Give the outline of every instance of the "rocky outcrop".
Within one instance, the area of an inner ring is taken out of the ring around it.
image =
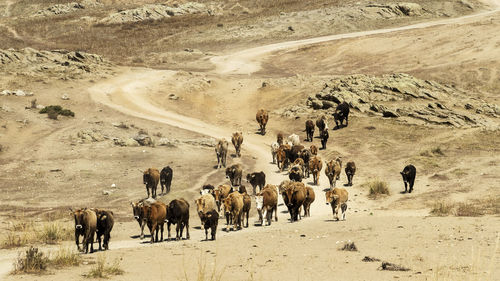
[[[152,20],[159,20],[175,16],[179,16],[189,14],[200,14],[215,15],[220,14],[220,10],[217,6],[194,2],[188,2],[183,4],[171,6],[163,4],[148,4],[135,9],[126,10],[111,14],[107,17],[100,20],[100,23],[105,24],[114,24],[145,21]]]
[[[33,93],[31,92],[26,92],[22,90],[3,90],[0,94],[2,96],[11,96],[9,95],[16,96],[33,96]]]
[[[104,141],[106,139],[105,138],[101,132],[97,130],[93,129],[89,129],[87,130],[83,130],[77,133],[76,136],[76,137],[80,143],[88,143]]]
[[[305,104],[309,107],[316,110],[325,110],[331,113],[338,103],[347,102],[352,109],[364,114],[396,119],[411,123],[441,125],[457,127],[486,127],[491,125],[486,117],[500,118],[500,109],[497,105],[488,103],[476,98],[471,98],[465,91],[429,80],[422,80],[403,73],[381,76],[353,75],[334,78],[326,82],[322,90],[318,93],[309,97]]]
[[[94,0],[84,0],[79,3],[78,2],[74,2],[62,4],[58,4],[48,7],[48,8],[37,11],[36,13],[31,16],[35,17],[46,17],[50,16],[61,15],[70,13],[87,8],[93,7],[101,5],[100,2],[98,2]]]
[[[419,4],[415,3],[411,3],[403,2],[404,3],[388,4],[371,4],[367,5],[367,8],[374,8],[380,10],[377,12],[384,16],[390,17],[394,15],[401,16],[417,16],[422,14],[422,8]]]
[[[41,51],[30,48],[26,48],[18,50],[12,49],[4,50],[0,50],[0,72],[5,72],[37,77],[40,76],[47,76],[63,78],[79,78],[86,74],[101,73],[109,71],[110,63],[102,58],[101,56],[79,51],[54,50],[52,51]]]

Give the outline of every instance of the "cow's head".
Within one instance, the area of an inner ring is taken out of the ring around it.
[[[402,176],[404,182],[407,182],[408,175],[407,171],[404,170],[401,172],[400,173]]]
[[[141,209],[141,213],[139,217],[142,217],[143,221],[144,220],[150,216],[151,208],[151,207],[152,206],[142,205]]]
[[[255,174],[247,174],[246,178],[247,182],[251,183],[252,182],[253,182],[256,176]]]
[[[263,197],[260,193],[256,195],[255,199],[256,203],[256,207],[258,211],[262,210],[263,206]]]
[[[205,206],[205,199],[203,198],[198,198],[195,202],[197,206],[197,211],[199,215],[203,214],[203,210]]]
[[[144,184],[148,184],[150,178],[149,171],[150,170],[147,170],[143,172],[143,182]]]
[[[79,209],[74,211],[72,210],[71,210],[74,217],[75,224],[75,228],[76,230],[80,230],[83,229],[84,221],[84,213],[85,209]]]
[[[138,220],[141,218],[142,218],[142,207],[143,203],[141,202],[131,202],[131,205],[133,209],[133,214],[135,219]]]
[[[230,178],[233,174],[233,168],[229,167],[227,167],[225,172],[227,180],[228,179],[230,179]]]
[[[287,200],[284,201],[288,202],[285,204],[288,206],[292,206],[293,204],[292,200],[294,192],[295,193],[297,192],[293,186],[290,186],[286,188],[284,192],[284,198],[285,196]]]

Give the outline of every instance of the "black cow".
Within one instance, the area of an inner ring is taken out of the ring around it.
[[[304,161],[305,165],[304,166],[305,171],[303,171],[306,178],[309,178],[310,175],[309,164],[308,165],[310,158],[311,160],[311,155],[312,155],[309,149],[303,149],[300,156]]]
[[[333,115],[336,125],[337,130],[343,123],[344,119],[346,122],[346,128],[348,125],[348,118],[350,109],[348,103],[344,102],[342,102],[337,106],[335,111],[333,114]]]
[[[160,177],[160,182],[161,186],[162,194],[164,193],[164,186],[165,188],[165,194],[168,193],[169,193],[171,185],[172,178],[173,176],[173,172],[172,170],[168,165],[161,170]]]
[[[348,180],[347,186],[352,186],[352,181],[353,177],[355,174],[356,170],[356,166],[354,161],[348,161],[345,168],[345,172]]]
[[[252,185],[253,189],[253,193],[255,196],[256,192],[256,188],[257,186],[259,187],[259,191],[263,189],[266,183],[266,177],[265,173],[261,171],[262,172],[256,172],[249,174],[248,173],[246,178],[248,183],[249,182]]]
[[[400,172],[403,178],[404,183],[405,187],[405,194],[408,190],[407,189],[407,185],[409,185],[409,193],[411,193],[413,189],[415,179],[416,175],[416,169],[412,164],[405,166],[404,170],[401,172]]]
[[[216,232],[219,218],[219,214],[216,210],[212,210],[208,212],[203,214],[202,213],[202,218],[203,224],[205,231],[206,236],[206,240],[208,240],[208,229],[211,229],[211,240],[216,240]]]
[[[297,158],[299,158],[301,153],[304,148],[304,146],[300,145],[293,145],[290,150],[285,153],[287,154],[286,156],[289,162],[290,163],[294,163]]]
[[[322,147],[321,149],[326,149],[326,146],[329,136],[328,130],[323,130],[325,131],[321,131],[320,135]]]
[[[214,193],[214,189],[215,187],[213,185],[209,184],[205,184],[204,186],[203,184],[201,191],[200,189],[200,193],[201,195],[206,194],[210,194],[214,196],[215,197]]]
[[[289,179],[292,181],[296,182],[300,182],[302,181],[302,177],[303,173],[300,167],[296,166],[295,166],[291,168],[289,172]]]
[[[171,236],[170,233],[170,224],[176,224],[176,240],[182,239],[182,235],[184,227],[186,227],[186,239],[190,239],[189,230],[189,203],[185,199],[181,198],[182,199],[175,199],[170,202],[167,206],[167,212],[166,217],[168,233],[169,240]]]
[[[99,250],[101,251],[103,246],[104,250],[108,250],[109,246],[110,234],[113,228],[114,224],[114,219],[113,215],[114,215],[112,211],[99,210],[95,210],[97,218],[97,231],[96,231],[98,243],[99,243]],[[101,246],[102,236],[104,236],[102,247]]]

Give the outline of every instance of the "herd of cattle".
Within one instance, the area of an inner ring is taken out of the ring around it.
[[[272,160],[281,172],[287,167],[289,179],[282,181],[278,186],[266,183],[266,176],[264,172],[247,173],[246,180],[251,186],[260,223],[264,225],[264,214],[267,225],[271,225],[273,215],[278,222],[278,196],[281,195],[290,215],[291,223],[310,215],[310,206],[315,200],[315,193],[313,188],[301,182],[312,174],[314,185],[318,185],[323,163],[318,155],[318,149],[314,144],[307,148],[300,144],[299,135],[293,134],[285,138],[282,133],[278,133],[276,141],[271,144]],[[218,163],[217,168],[225,168],[226,178],[230,179],[230,184],[223,184],[216,187],[209,184],[204,185],[200,192],[201,196],[195,201],[197,209],[207,240],[210,229],[211,239],[215,240],[221,207],[226,219],[226,231],[240,229],[250,226],[248,222],[252,199],[242,183],[243,169],[239,163],[226,167],[226,158],[228,150],[228,142],[222,137],[215,147]],[[161,170],[150,168],[143,172],[143,182],[146,186],[148,198],[131,204],[134,216],[140,226],[141,232],[140,238],[144,239],[144,228],[146,224],[151,232],[151,243],[163,241],[164,223],[167,222],[168,240],[171,236],[170,231],[171,223],[176,225],[176,240],[182,239],[184,228],[186,228],[186,239],[190,239],[189,230],[189,214],[190,204],[182,198],[172,200],[168,204],[155,200],[158,183],[161,183],[161,194],[169,193],[173,174],[172,169],[167,166]],[[108,249],[110,235],[113,225],[113,212],[96,209],[81,209],[72,212],[75,220],[75,241],[80,251],[79,236],[83,236],[84,252],[93,251],[94,234],[96,234],[101,251],[101,237],[104,236],[104,250]],[[348,190],[336,187],[336,181],[340,179],[343,164],[342,158],[338,157],[326,163],[325,174],[329,180],[330,188],[325,191],[326,204],[331,204],[334,219],[340,220],[339,211],[344,221],[347,208]],[[326,115],[315,121],[307,120],[305,124],[306,141],[313,142],[315,127],[318,128],[322,146],[321,149],[325,149],[329,135]],[[345,103],[340,103],[333,115],[337,130],[344,122],[348,125],[349,106]],[[407,165],[401,173],[406,191],[412,192],[416,173],[414,165]],[[348,161],[344,169],[347,179],[345,186],[352,186],[356,168],[354,161]],[[261,134],[265,136],[265,128],[269,118],[266,110],[260,109],[255,116],[259,125]],[[241,146],[243,142],[243,132],[237,132],[232,135],[232,143],[235,147],[236,157],[241,157]]]

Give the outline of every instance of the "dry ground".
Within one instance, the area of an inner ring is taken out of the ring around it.
[[[270,43],[334,34],[396,26],[477,12],[488,5],[471,1],[473,9],[466,8],[462,2],[415,1],[433,12],[419,17],[375,18],[326,24],[316,14],[329,9],[355,9],[365,3],[329,1],[261,1],[239,1],[250,10],[247,14],[226,14],[214,17],[195,15],[144,23],[105,26],[86,22],[81,17],[102,17],[117,9],[131,8],[156,1],[102,1],[103,6],[65,15],[35,20],[26,15],[41,8],[66,1],[6,1],[4,17],[0,19],[0,49],[19,48],[83,50],[101,55],[122,66],[112,66],[113,73],[91,73],[77,80],[1,73],[0,89],[21,89],[36,93],[33,97],[0,96],[0,191],[0,236],[11,234],[12,223],[58,221],[72,228],[67,207],[100,207],[114,210],[117,220],[107,256],[108,260],[119,259],[125,274],[112,279],[133,280],[148,277],[157,280],[193,280],[201,273],[221,275],[220,280],[389,280],[494,280],[498,274],[499,178],[499,130],[469,129],[409,125],[390,119],[367,116],[354,111],[348,127],[331,132],[327,150],[319,152],[324,161],[340,155],[345,161],[354,159],[358,168],[353,187],[348,187],[350,199],[346,221],[332,222],[330,207],[325,204],[322,190],[328,186],[326,176],[322,173],[310,218],[290,224],[284,206],[280,206],[279,221],[268,227],[253,226],[257,218],[253,211],[248,229],[226,233],[224,221],[220,219],[217,242],[199,242],[205,238],[193,207],[191,211],[191,240],[150,245],[137,239],[138,227],[132,217],[129,202],[145,197],[140,171],[151,166],[161,167],[169,165],[174,169],[172,192],[160,199],[166,202],[182,196],[194,204],[198,188],[205,183],[226,183],[223,172],[212,168],[216,163],[213,147],[200,145],[207,137],[230,137],[231,131],[242,130],[245,136],[241,160],[230,157],[228,163],[242,162],[246,171],[265,171],[269,183],[277,184],[288,176],[272,164],[269,146],[278,132],[299,134],[303,139],[305,118],[286,118],[277,113],[284,107],[303,103],[309,95],[319,92],[327,79],[333,75],[359,73],[376,75],[405,72],[420,78],[456,85],[489,102],[498,104],[500,66],[498,48],[499,13],[464,20],[463,24],[450,24],[335,41],[266,54],[257,57],[263,67],[250,75],[218,74],[209,59],[214,56]],[[83,279],[98,254],[90,255],[90,264],[59,270],[51,270],[51,275],[23,276],[6,275],[18,249],[1,249],[0,272],[5,279],[69,280]],[[113,138],[132,138],[142,128],[159,141],[158,133],[178,143],[174,146],[122,147],[114,145]],[[439,202],[468,202],[483,215],[479,217],[433,216],[429,212]],[[75,111],[75,118],[60,117],[57,122],[26,108],[34,97],[43,105],[58,104]],[[417,166],[417,180],[414,194],[401,194],[403,186],[399,172],[408,162]],[[369,199],[366,184],[374,179],[387,181],[391,195],[375,200]],[[267,136],[256,135],[255,111],[263,106],[271,112]],[[381,262],[361,262],[365,255],[411,268],[406,272],[380,271]],[[83,130],[95,130],[106,137],[101,141],[84,143],[76,135]],[[349,240],[355,242],[359,252],[338,251]],[[128,123],[129,129],[116,128],[113,123]],[[130,66],[139,65],[172,70],[155,70]],[[186,56],[185,47],[201,50]],[[313,111],[308,117],[314,119],[322,113]],[[70,95],[70,100],[60,100],[63,93]],[[37,243],[43,250],[55,247]],[[443,154],[429,153],[439,147]],[[296,32],[285,31],[292,24]],[[343,173],[339,185],[347,182]]]

